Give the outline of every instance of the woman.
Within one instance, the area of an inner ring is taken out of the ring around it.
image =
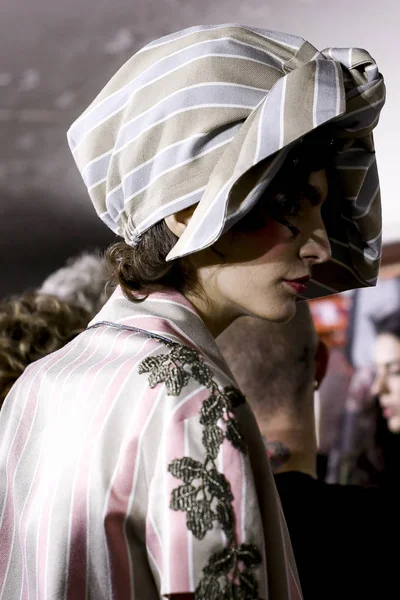
[[[343,416],[343,427],[331,462],[330,481],[346,484],[358,484],[397,488],[399,479],[400,431],[400,311],[396,311],[374,322],[376,336],[374,364],[358,369],[352,379]]]
[[[0,302],[0,408],[11,387],[28,365],[62,347],[85,329],[91,317],[90,313],[82,307],[64,301],[57,297],[32,291]]]
[[[387,316],[376,323],[377,337],[375,349],[375,354],[376,376],[372,390],[378,397],[383,416],[387,422],[388,429],[393,433],[397,434],[400,433],[400,310]]]
[[[11,387],[26,368],[31,363],[61,348],[86,328],[89,322],[106,301],[105,287],[106,283],[106,272],[100,256],[96,253],[86,254],[69,259],[66,265],[49,275],[38,290],[5,299],[0,302],[0,408]]]
[[[379,195],[371,132],[384,100],[384,83],[368,52],[330,49],[323,54],[300,38],[236,25],[194,27],[149,44],[125,64],[68,132],[69,143],[100,218],[125,239],[108,250],[108,260],[119,287],[88,329],[65,349],[36,364],[8,396],[0,422],[3,522],[0,579],[4,596],[11,599],[29,589],[40,598],[121,598],[272,599],[301,598],[293,555],[257,425],[214,342],[214,337],[240,315],[250,313],[276,322],[292,318],[298,298],[371,283],[376,276],[379,259]],[[335,256],[329,270],[316,271],[330,258],[330,246],[321,213],[323,204]],[[328,177],[331,193],[335,184],[347,200],[328,202]]]
[[[353,480],[360,480],[380,486],[389,486],[397,488],[399,480],[400,434],[400,311],[396,311],[374,322],[377,336],[375,347],[375,360],[374,369],[369,369],[369,391],[370,402],[366,404],[363,413],[358,415],[358,424],[359,434],[354,438],[358,443],[358,448],[352,450],[354,464],[349,467],[349,477]]]
[[[400,311],[396,311],[375,323],[377,334],[375,350],[375,360],[376,376],[371,392],[377,396],[381,414],[377,421],[376,436],[375,434],[377,462],[381,469],[379,483],[397,488],[399,480],[400,434]]]
[[[390,490],[350,485],[330,485],[316,478],[317,450],[315,431],[314,393],[323,380],[329,360],[328,348],[318,339],[307,302],[301,302],[294,318],[288,323],[273,323],[249,317],[238,320],[219,337],[217,342],[241,389],[253,410],[265,441],[295,555],[304,597],[308,599],[321,599],[390,598],[397,586],[397,556],[392,549],[392,541],[397,535],[400,523],[398,505],[399,495]],[[329,581],[329,589],[321,590],[321,581]],[[245,354],[239,350],[244,344],[246,348]]]

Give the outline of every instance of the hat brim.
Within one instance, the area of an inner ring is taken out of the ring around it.
[[[359,86],[349,86],[348,73],[344,76],[341,64],[336,60],[319,59],[308,62],[279,79],[266,97],[251,113],[217,163],[202,197],[185,231],[167,257],[168,261],[196,252],[210,246],[248,212],[262,196],[283,164],[289,150],[301,139],[315,129],[331,123],[335,137],[348,139],[347,148],[339,150],[334,162],[340,191],[339,196],[330,199],[325,221],[332,248],[332,261],[315,270],[314,279],[309,288],[309,297],[317,297],[341,291],[376,284],[381,251],[381,217],[379,185],[372,134],[385,98],[383,79],[376,70],[376,78],[371,78],[371,58],[365,51],[364,62],[358,62]]]

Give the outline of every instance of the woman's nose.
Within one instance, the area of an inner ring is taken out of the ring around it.
[[[371,391],[374,396],[379,396],[387,392],[388,390],[386,378],[384,374],[378,374],[375,378],[371,387]]]
[[[311,265],[324,263],[330,260],[332,255],[331,252],[331,246],[325,227],[322,225],[312,233],[306,243],[302,247],[300,251],[300,257]]]

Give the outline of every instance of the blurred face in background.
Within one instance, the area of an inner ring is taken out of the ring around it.
[[[400,433],[400,339],[389,333],[378,335],[375,351],[376,377],[373,386],[373,393],[378,396],[383,415],[388,423],[388,428],[394,433]]]

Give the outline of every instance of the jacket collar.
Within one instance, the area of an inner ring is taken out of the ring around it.
[[[144,301],[136,303],[128,300],[124,295],[120,287],[118,287],[101,310],[89,324],[89,327],[103,323],[110,323],[121,326],[138,328],[152,335],[161,336],[171,341],[181,343],[191,347],[205,355],[216,365],[225,372],[230,372],[212,335],[191,303],[180,293],[174,290],[151,293]]]

